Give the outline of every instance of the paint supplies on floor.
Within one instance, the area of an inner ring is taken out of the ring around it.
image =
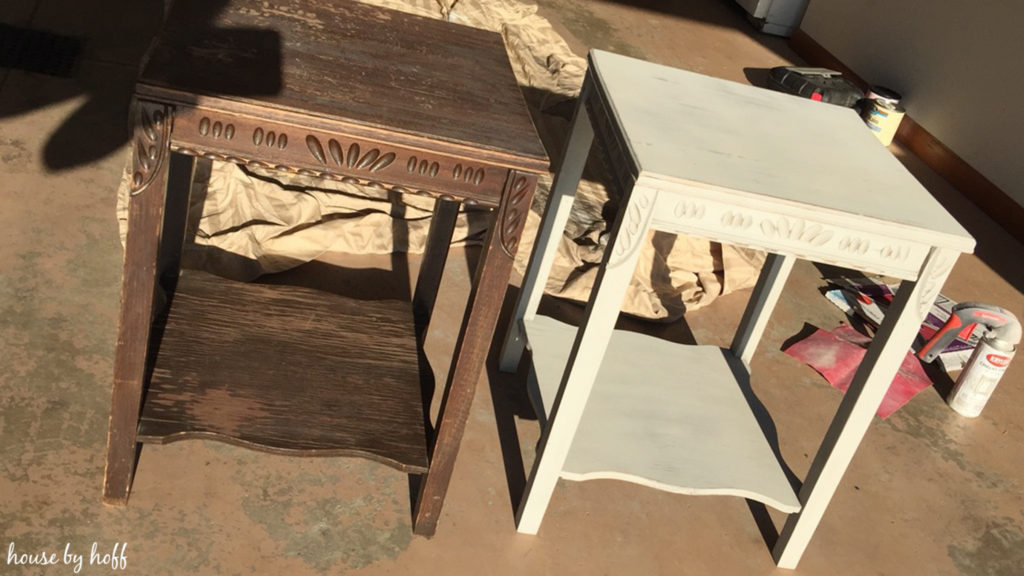
[[[825,378],[833,388],[846,392],[867,351],[872,338],[859,332],[848,324],[843,324],[831,331],[819,329],[809,336],[791,345],[784,350],[786,354],[809,365]],[[933,384],[915,355],[908,351],[876,414],[884,420],[918,394]]]
[[[840,72],[825,68],[803,67],[777,67],[770,69],[768,87],[774,90],[814,100],[846,107],[852,107],[865,97],[864,93],[851,82],[842,76]]]
[[[826,281],[835,287],[825,293],[826,297],[849,316],[860,320],[876,329],[881,324],[884,314],[898,287],[878,280],[867,278],[852,279],[846,278],[833,278]],[[983,337],[986,329],[972,325],[965,327],[936,359],[940,367],[947,372],[959,370],[966,364],[979,341]],[[950,316],[952,308],[958,303],[939,293],[923,323],[913,349],[916,352],[938,331],[945,325]]]

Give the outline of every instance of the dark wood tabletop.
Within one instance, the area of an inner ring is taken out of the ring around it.
[[[114,505],[127,503],[139,441],[163,443],[192,438],[216,439],[276,453],[368,457],[421,477],[414,513],[414,532],[430,536],[435,530],[538,179],[549,165],[499,34],[345,0],[176,0],[135,87],[131,194],[103,500]],[[394,193],[437,197],[425,253],[410,301],[364,302],[317,290],[246,285],[221,278],[176,275],[193,172],[197,161],[227,162],[357,184]],[[454,350],[437,419],[426,419],[435,384],[420,342],[438,294],[459,208],[464,203],[489,208],[490,224]],[[156,295],[163,289],[170,307],[158,309]],[[164,324],[153,327],[156,312]]]
[[[138,92],[191,103],[205,96],[233,102],[288,111],[446,142],[456,146],[509,154],[544,170],[548,159],[534,128],[498,33],[344,0],[317,2],[310,0],[181,0],[175,2],[166,24],[141,75]]]

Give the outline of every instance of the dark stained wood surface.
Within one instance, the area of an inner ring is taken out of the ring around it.
[[[414,533],[426,536],[433,535],[444,503],[475,392],[491,343],[516,253],[536,188],[537,175],[510,172],[501,206],[488,233],[480,263],[477,268],[459,336],[456,342],[449,371],[449,384],[442,399],[429,471],[421,484],[414,514]]]
[[[181,0],[175,2],[164,30],[141,77],[138,93],[148,95],[147,85],[181,93],[185,102],[195,95],[215,96],[229,102],[266,107],[416,135],[481,149],[503,152],[546,165],[547,159],[510,66],[500,34],[350,1],[315,2],[311,0]]]
[[[351,126],[325,126],[303,117],[289,119],[267,118],[265,109],[250,116],[187,106],[176,106],[171,149],[182,154],[238,163],[388,189],[403,194],[409,193],[446,197],[493,207],[499,204],[508,168],[502,164],[508,157],[488,159],[499,163],[465,160],[465,150],[449,150],[447,155],[433,147],[428,151],[422,148],[422,143],[395,143],[394,134],[368,136],[352,134]]]
[[[164,219],[166,186],[169,175],[169,152],[148,154],[149,145],[165,148],[170,132],[166,106],[137,104],[132,111],[134,130],[132,195],[129,206],[129,231],[124,254],[118,339],[116,345],[103,493],[103,501],[108,504],[127,505],[135,465],[137,422],[145,375],[151,321],[157,287],[157,262],[160,249],[162,223]]]
[[[351,455],[367,457],[412,473],[426,472],[428,462],[415,329],[410,302],[388,300],[362,301],[301,287],[238,283],[200,272],[186,271],[180,278],[161,341],[139,426],[140,441],[161,443],[188,438],[210,438],[272,452],[303,455]]]

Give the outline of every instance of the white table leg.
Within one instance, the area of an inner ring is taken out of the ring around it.
[[[622,303],[650,226],[657,194],[655,190],[636,187],[629,195],[622,211],[616,219],[603,260],[556,397],[548,418],[548,425],[542,434],[533,468],[517,514],[517,530],[523,533],[536,534],[570,448],[621,309]]]
[[[840,481],[886,393],[926,315],[959,254],[949,249],[932,249],[916,282],[904,281],[901,285],[842,402],[809,471],[800,493],[802,510],[788,517],[772,554],[780,568],[795,569]]]
[[[585,104],[591,92],[590,85],[591,81],[588,74],[581,92],[571,125],[562,164],[555,177],[533,248],[517,302],[505,336],[499,362],[499,371],[514,372],[518,367],[526,344],[522,329],[522,319],[534,317],[544,291],[559,245],[559,241],[568,221],[577,190],[595,134]]]
[[[774,308],[782,292],[795,260],[794,256],[769,253],[764,264],[731,346],[732,353],[748,367]]]

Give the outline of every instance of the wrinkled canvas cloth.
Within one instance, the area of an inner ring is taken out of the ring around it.
[[[190,252],[203,260],[191,262],[209,271],[240,280],[251,280],[263,274],[283,271],[331,252],[374,254],[423,252],[434,200],[413,195],[399,196],[371,188],[214,162],[208,172],[197,170],[190,209],[201,215],[194,233],[196,246],[217,248]],[[568,129],[568,118],[584,77],[586,60],[575,55],[530,2],[513,0],[365,0],[373,4],[499,32],[503,36],[515,74],[524,91],[543,141],[551,153],[561,152]],[[648,238],[623,305],[623,311],[642,318],[676,319],[686,310],[705,306],[719,295],[753,285],[764,258],[761,252],[656,232]],[[587,300],[603,253],[609,208],[617,204],[599,161],[586,171],[545,292],[578,301]],[[516,261],[516,270],[524,272],[551,183],[549,176],[541,178]],[[486,233],[487,217],[478,209],[462,208],[452,243],[480,244]],[[126,171],[118,197],[118,214],[123,241],[127,225],[128,180]]]

